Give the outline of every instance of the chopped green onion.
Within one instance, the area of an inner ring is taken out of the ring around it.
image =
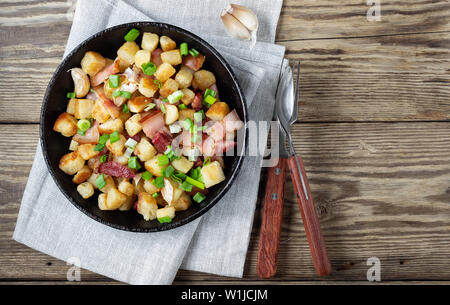
[[[124,155],[126,158],[130,158],[134,151],[134,149],[129,147],[128,146],[124,154]]]
[[[126,102],[123,106],[122,112],[125,113],[129,113],[130,111]]]
[[[199,52],[196,50],[192,48],[193,49],[189,50],[189,54],[195,57],[199,55]]]
[[[194,115],[194,121],[197,122],[202,122],[203,118],[203,113],[201,112],[195,112]]]
[[[180,44],[180,53],[183,57],[184,56],[188,55],[188,44],[185,42],[184,42]]]
[[[211,159],[212,158],[208,157],[204,160],[203,165],[204,166],[205,166],[209,164],[210,162],[211,164]]]
[[[192,120],[190,118],[186,118],[182,123],[184,129],[186,130],[190,130],[190,129],[193,124]]]
[[[140,31],[138,29],[132,28],[124,37],[124,39],[128,42],[132,42],[136,40],[140,34]]]
[[[160,109],[162,113],[166,113],[166,110],[164,104],[160,104]]]
[[[140,177],[146,181],[150,180],[153,176],[150,172],[146,171],[142,174],[142,176]]]
[[[200,167],[196,167],[196,168],[191,169],[189,173],[189,176],[194,179],[197,180],[199,180],[201,176],[201,169]]]
[[[84,136],[85,135],[85,131],[79,129],[77,132],[79,135],[83,135]]]
[[[161,223],[168,223],[172,222],[172,219],[168,216],[163,216],[165,217],[158,218],[158,221]]]
[[[169,164],[169,160],[167,156],[165,155],[161,155],[163,156],[158,156],[158,165],[160,166],[164,166]]]
[[[107,161],[108,155],[104,154],[106,155],[102,155],[100,158],[100,162],[103,163]]]
[[[198,192],[193,196],[193,200],[197,202],[198,203],[202,202],[206,197],[205,195],[199,192]]]
[[[100,144],[104,144],[102,145],[106,144],[107,140],[109,139],[109,135],[108,134],[104,134],[100,136],[99,139],[98,143]]]
[[[170,165],[166,168],[162,170],[164,171],[162,171],[164,176],[166,177],[170,177],[173,173],[174,172],[174,168]]]
[[[157,68],[155,64],[151,62],[149,62],[141,65],[141,67],[143,71],[143,73],[150,76],[154,74],[155,73]]]
[[[153,193],[152,196],[153,198],[157,198],[159,195],[159,193],[157,192]]]
[[[157,105],[153,103],[149,103],[145,109],[144,110],[144,111],[148,111],[152,109]]]
[[[94,89],[91,87],[90,90],[91,93],[95,93]]]
[[[155,187],[160,188],[164,187],[164,177],[162,176],[158,176],[160,177],[156,177],[152,182],[152,183]]]
[[[99,175],[96,179],[96,184],[99,189],[101,189],[106,186],[106,182],[104,176],[104,174]]]
[[[113,97],[122,96],[128,99],[131,98],[131,93],[127,91],[122,91],[118,90],[113,93]]]
[[[156,79],[155,78],[153,82],[157,85],[159,89],[161,88],[163,84],[158,80]]]
[[[172,134],[173,134],[181,132],[181,126],[178,124],[171,124],[173,125],[169,125],[169,129]]]
[[[68,92],[66,96],[68,97],[66,98],[76,98],[76,96],[75,92]]]
[[[125,145],[126,147],[134,149],[135,147],[135,146],[139,143],[132,138],[130,138],[126,141]]]
[[[188,176],[187,178],[186,176],[186,182],[187,182],[203,190],[205,187],[203,183],[192,178]]]
[[[109,86],[112,88],[117,88],[119,87],[120,79],[119,75],[110,75],[109,78]]]
[[[179,110],[182,110],[187,109],[187,106],[184,104],[182,103],[178,106]]]
[[[103,144],[98,144],[94,147],[94,151],[102,151],[104,149],[105,145]]]
[[[172,176],[173,177],[175,177],[182,180],[186,179],[187,175],[177,170],[176,169]]]
[[[166,102],[164,103],[168,102],[168,99],[167,98],[163,98],[162,101],[162,102]]]
[[[214,104],[216,100],[216,98],[210,95],[208,95],[202,100],[206,103],[210,105]]]
[[[111,144],[116,142],[120,140],[120,137],[118,132],[116,131],[114,131],[114,132],[110,134],[110,139],[109,139]]]
[[[184,95],[182,91],[180,90],[178,90],[168,96],[167,98],[169,102],[169,103],[174,104],[180,100]]]
[[[205,97],[209,95],[210,96],[215,97],[216,95],[216,91],[215,91],[211,89],[207,88],[205,91],[204,96]]]
[[[134,157],[129,158],[128,163],[128,167],[132,169],[139,170],[141,167],[140,163],[138,161],[136,156],[132,156]]]
[[[90,124],[89,120],[85,119],[82,119],[77,122],[77,127],[78,125],[79,130],[83,131],[83,132],[87,130],[91,127],[91,122]]]
[[[191,192],[192,190],[192,185],[189,183],[185,181],[186,182],[183,182],[180,186],[181,189],[187,192]]]

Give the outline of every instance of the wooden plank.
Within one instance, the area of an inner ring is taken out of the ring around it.
[[[307,122],[316,121],[412,121],[416,120],[431,121],[450,119],[450,75],[447,70],[450,63],[450,33],[449,33],[364,38],[283,42],[287,49],[287,56],[292,59],[300,59],[302,63],[299,116],[299,120]],[[39,122],[41,102],[48,82],[64,49],[55,42],[47,47],[43,45],[38,49],[29,44],[0,47],[0,54],[5,54],[0,60],[0,95],[4,101],[0,103],[0,122]],[[10,95],[11,87],[22,83],[20,92]],[[35,35],[41,33],[39,27],[35,27]],[[27,81],[23,82],[23,75],[28,75]]]
[[[391,281],[417,280],[450,281],[450,252],[448,231],[450,227],[450,122],[424,123],[329,123],[295,124],[293,128],[295,146],[304,159],[314,198],[321,218],[322,226],[333,268],[333,274],[327,278],[319,278],[315,275],[290,179],[286,182],[284,220],[280,248],[278,272],[274,281],[365,281],[368,267],[365,263],[369,257],[375,256],[381,259],[382,280]],[[30,249],[11,240],[22,194],[33,157],[38,135],[38,125],[27,124],[23,125],[0,125],[0,132],[3,136],[0,146],[0,228],[0,277],[3,281],[14,280],[33,281],[38,280],[65,281],[67,268],[65,263]],[[257,281],[255,269],[259,227],[260,223],[261,195],[256,212],[245,272],[245,281]],[[204,281],[220,281],[235,282],[239,280],[194,272],[180,271],[175,279],[181,282]],[[89,281],[109,281],[105,277],[83,270],[81,279]]]
[[[429,32],[450,31],[450,3],[446,0],[403,0],[381,1],[381,21],[367,21],[367,12],[370,7],[365,1],[357,0],[349,0],[337,2],[326,0],[316,0],[312,1],[302,0],[284,0],[277,31],[277,40],[316,39],[320,38],[353,37]]]
[[[400,24],[397,28],[386,22],[377,22],[365,27],[354,20],[361,9],[365,9],[364,2],[353,0],[346,4],[340,4],[338,10],[335,3],[322,0],[312,3],[304,1],[299,4],[290,0],[285,2],[280,22],[280,42],[287,47],[287,57],[302,60],[300,121],[375,121],[448,120],[450,116],[449,84],[450,76],[447,69],[450,57],[450,32],[412,35],[396,35],[400,33],[411,33],[406,28],[422,31],[438,31],[448,30],[448,1],[393,1],[386,5],[386,14],[391,18],[400,18],[394,24]],[[65,1],[47,1],[42,9],[36,0],[4,4],[0,16],[0,122],[39,122],[41,102],[49,80],[61,59],[71,25],[64,14],[68,7]],[[305,23],[310,32],[322,37],[324,32],[333,33],[332,29],[349,29],[336,37],[347,36],[348,31],[362,31],[350,36],[363,36],[376,33],[395,34],[395,36],[367,37],[356,39],[331,39],[284,41],[300,38],[294,35],[302,35],[302,39],[316,38],[297,28]],[[11,89],[20,83],[20,91],[11,94]],[[363,17],[357,17],[367,23]],[[322,24],[329,24],[322,29]],[[376,24],[379,29],[372,28]],[[401,23],[408,26],[400,27]],[[423,28],[417,25],[423,23]]]

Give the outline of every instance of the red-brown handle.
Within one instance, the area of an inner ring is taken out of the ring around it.
[[[288,159],[288,163],[296,194],[297,199],[304,225],[313,260],[317,273],[321,276],[329,275],[332,270],[325,243],[320,226],[319,220],[317,215],[306,174],[302,158],[298,156],[293,156]],[[302,183],[300,175],[300,170],[302,174],[305,188],[308,196],[305,196],[305,192]]]
[[[277,261],[281,229],[284,194],[285,172],[287,159],[280,158],[278,164],[268,170],[268,174],[266,186],[262,216],[257,263],[257,273],[260,278],[269,278],[275,275],[277,267]]]

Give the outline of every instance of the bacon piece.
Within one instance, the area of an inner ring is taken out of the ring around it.
[[[164,51],[160,48],[156,48],[151,54],[151,60],[157,67],[162,64],[161,53]]]
[[[140,120],[140,123],[146,136],[147,136],[153,140],[153,136],[165,126],[164,118],[161,112],[157,111],[154,111]]]
[[[220,156],[224,155],[222,154],[237,146],[237,142],[232,141],[228,140],[226,140],[222,141],[216,142],[215,153],[215,155]]]
[[[197,111],[201,110],[202,106],[203,95],[200,93],[196,93],[196,94],[191,105],[193,109]]]
[[[171,135],[170,134],[167,130],[168,129],[164,129],[157,132],[156,133],[152,139],[152,142],[156,149],[160,152],[165,152],[167,148],[167,146],[171,143],[172,139]]]
[[[97,86],[101,84],[111,75],[113,75],[119,72],[120,72],[119,63],[118,61],[114,61],[113,63],[107,66],[100,71],[96,74],[90,79],[91,85],[93,87]]]
[[[98,171],[101,173],[116,177],[122,177],[127,179],[134,178],[135,174],[132,170],[125,166],[113,161],[108,161],[110,162],[101,163]]]
[[[202,142],[202,152],[203,156],[208,157],[214,156],[216,148],[216,143],[213,137],[209,136],[211,137],[208,137],[204,140]]]
[[[139,143],[141,139],[141,136],[138,134],[137,134],[133,136],[130,136],[127,132],[125,135],[126,139],[132,138],[130,139],[132,139]]]
[[[107,98],[107,97],[104,92],[104,89],[102,85],[100,85],[93,88],[99,98],[103,103],[103,104],[107,110],[111,117],[115,118],[114,119],[119,117],[120,116],[121,108],[115,105],[114,102]]]
[[[202,166],[203,164],[203,160],[202,162],[201,158],[198,157],[196,161],[194,163],[193,167],[195,167]]]
[[[74,135],[73,140],[81,144],[97,144],[99,139],[98,122],[94,120],[94,123],[92,127],[87,130],[86,131],[84,135],[76,134]]]
[[[225,127],[225,129],[226,133],[235,132],[233,131],[238,130],[244,126],[244,124],[240,119],[235,109],[229,113],[224,117],[222,121]]]
[[[195,57],[189,54],[184,58],[182,63],[188,67],[195,71],[198,71],[202,66],[205,60],[205,56],[201,54],[199,54],[196,56]]]

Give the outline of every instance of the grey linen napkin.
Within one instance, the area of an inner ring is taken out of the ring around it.
[[[168,231],[148,234],[120,231],[98,223],[82,213],[71,204],[58,189],[48,171],[44,162],[41,149],[39,145],[22,200],[13,238],[17,241],[37,250],[65,261],[77,259],[83,268],[123,282],[134,284],[171,284],[179,268],[236,277],[242,277],[254,214],[260,175],[260,157],[246,157],[236,181],[220,202],[201,218],[181,227]],[[284,54],[284,48],[273,44],[282,0],[265,0],[233,1],[247,6],[256,12],[260,20],[259,41],[251,51],[247,43],[227,37],[218,15],[228,1],[206,2],[202,0],[180,1],[146,1],[78,0],[75,15],[66,50],[65,55],[83,40],[102,29],[123,23],[137,21],[156,21],[174,24],[192,31],[213,45],[226,59],[232,67],[246,96],[250,120],[258,121],[270,120],[273,112],[275,91],[280,68]]]

